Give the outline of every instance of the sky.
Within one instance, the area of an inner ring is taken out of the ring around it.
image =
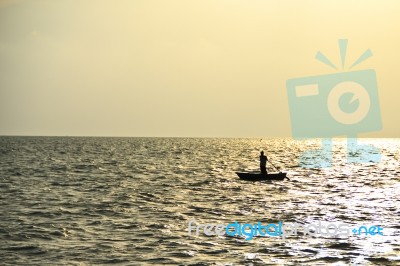
[[[399,71],[400,53],[400,1],[339,0],[333,1],[306,0],[302,1],[272,0],[145,0],[120,1],[84,0],[50,0],[20,1],[0,0],[0,135],[91,136],[186,137],[292,137],[286,81],[293,78],[333,74],[349,70],[333,69],[314,58],[319,50],[336,65],[341,66],[338,39],[348,39],[346,63],[354,62],[368,47],[374,55],[350,70],[354,71],[372,69],[376,71],[383,130],[368,133],[360,132],[360,137],[400,137],[400,125],[398,117],[400,109]]]

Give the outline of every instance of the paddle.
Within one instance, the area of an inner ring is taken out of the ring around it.
[[[275,168],[275,165],[269,160],[268,160],[273,167],[279,172],[280,172],[276,166]]]
[[[268,160],[270,163],[277,171],[281,173],[280,169],[279,171],[278,168],[269,160]],[[286,177],[290,182],[290,180],[286,175]]]

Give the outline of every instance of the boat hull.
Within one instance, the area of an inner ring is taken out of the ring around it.
[[[254,181],[273,180],[284,180],[286,177],[286,173],[281,173],[283,172],[277,173],[264,174],[257,172],[259,173],[240,172],[236,172],[240,179],[250,181]]]

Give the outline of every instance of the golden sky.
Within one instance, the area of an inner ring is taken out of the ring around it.
[[[130,1],[70,0],[0,1],[0,135],[171,136],[208,137],[291,137],[291,129],[285,81],[291,78],[331,74],[338,72],[315,59],[316,51],[322,51],[334,64],[341,65],[337,39],[348,39],[347,62],[353,62],[369,47],[374,55],[351,70],[375,69],[377,76],[383,127],[379,132],[359,135],[375,137],[400,137],[400,125],[398,117],[400,109],[399,71],[400,53],[400,1],[341,0],[337,1],[231,0],[134,0]]]

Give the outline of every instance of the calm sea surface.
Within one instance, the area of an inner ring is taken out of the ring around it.
[[[299,166],[298,157],[301,152],[319,146],[319,141],[299,142],[288,139],[210,139],[156,138],[85,138],[63,137],[0,137],[0,265],[60,265],[125,264],[134,265],[161,264],[204,265],[323,265],[327,264],[400,265],[400,139],[369,139],[362,142],[373,144],[381,149],[382,161],[377,164],[346,164],[346,141],[335,139],[333,167],[323,169],[306,169]],[[194,219],[199,223],[255,223],[259,221],[264,224],[281,222],[307,224],[320,222],[345,223],[355,227],[365,225],[381,225],[384,235],[314,236],[301,234],[289,236],[284,240],[279,237],[259,236],[247,241],[244,236],[207,236],[202,233],[188,237],[188,222]],[[264,149],[274,165],[287,173],[291,181],[248,182],[239,180],[234,171],[258,169],[259,149]]]

